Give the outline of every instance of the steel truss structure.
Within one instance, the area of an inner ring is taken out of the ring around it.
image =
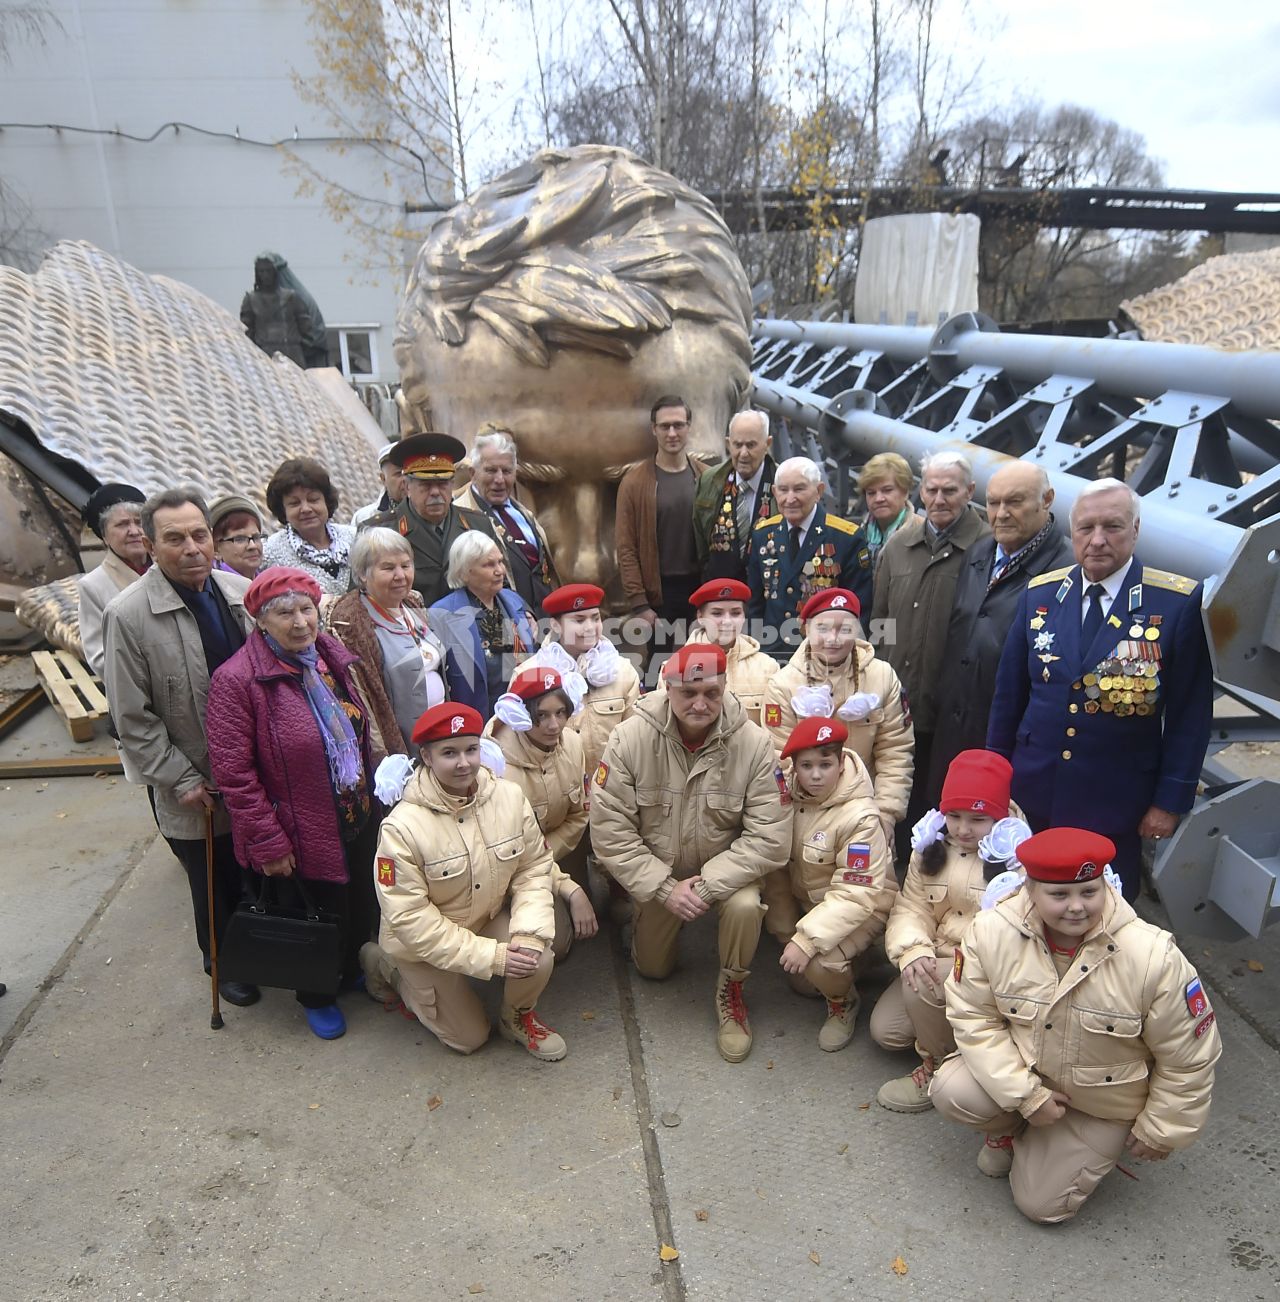
[[[1280,353],[1227,354],[1208,348],[1130,340],[1006,334],[981,314],[965,313],[931,329],[758,319],[753,333],[755,402],[783,420],[774,438],[780,455],[806,454],[826,463],[840,508],[850,510],[855,468],[878,451],[898,451],[916,468],[921,457],[950,447],[964,452],[974,466],[980,502],[991,474],[1012,457],[1042,465],[1055,489],[1057,517],[1064,519],[1082,486],[1103,475],[1125,479],[1142,497],[1142,553],[1152,564],[1205,581],[1205,614],[1220,701],[1205,767],[1206,797],[1157,857],[1155,877],[1175,925],[1207,936],[1255,935],[1280,917],[1280,783],[1238,780],[1216,756],[1233,742],[1280,742],[1280,427]]]

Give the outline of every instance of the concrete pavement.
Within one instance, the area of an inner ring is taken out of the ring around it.
[[[144,797],[123,785],[83,779],[57,784],[12,783],[0,796],[9,849],[0,872],[0,978],[9,982],[0,1087],[5,1163],[0,1199],[5,1255],[0,1298],[224,1300],[414,1298],[730,1300],[962,1297],[1273,1299],[1280,1277],[1274,1228],[1280,1199],[1280,1101],[1275,1044],[1243,1020],[1209,980],[1226,1046],[1209,1133],[1187,1153],[1109,1179],[1076,1222],[1053,1230],[1027,1224],[1012,1207],[1006,1185],[976,1172],[976,1138],[933,1115],[891,1115],[872,1102],[879,1083],[911,1065],[874,1047],[866,1034],[869,988],[854,1044],[837,1055],[816,1049],[822,1006],[790,994],[766,939],[747,990],[756,1042],[748,1062],[731,1068],[715,1055],[711,1001],[716,962],[709,920],[686,931],[683,968],[665,984],[640,980],[608,932],[578,949],[553,980],[542,1010],[571,1046],[563,1064],[538,1065],[497,1039],[469,1059],[447,1052],[418,1026],[358,995],[344,997],[350,1032],[333,1044],[314,1039],[289,994],[271,990],[254,1009],[225,1008],[226,1028],[212,1033],[183,875],[155,834]],[[1280,939],[1252,946],[1268,975],[1280,968]],[[664,1241],[681,1253],[671,1264],[658,1259]]]

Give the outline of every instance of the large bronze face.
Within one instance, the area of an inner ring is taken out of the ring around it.
[[[396,349],[410,429],[443,428],[468,442],[486,421],[513,432],[519,448],[519,485],[546,528],[562,579],[612,586],[616,580],[612,520],[618,480],[627,467],[655,452],[648,410],[661,394],[681,394],[694,409],[689,450],[719,460],[728,419],[738,409],[749,383],[750,300],[747,282],[726,227],[703,197],[622,149],[587,146],[544,152],[478,191],[434,226],[417,259],[397,325]]]

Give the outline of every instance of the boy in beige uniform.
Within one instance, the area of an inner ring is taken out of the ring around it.
[[[779,663],[774,657],[762,651],[757,640],[742,633],[746,618],[746,604],[752,595],[746,584],[734,579],[718,579],[703,584],[690,596],[690,605],[696,610],[696,626],[690,631],[689,644],[717,644],[724,650],[727,658],[726,680],[728,688],[739,700],[753,723],[760,725],[765,689],[779,669]],[[665,691],[666,679],[660,676],[655,691],[661,693]]]
[[[791,859],[785,869],[767,874],[762,891],[767,908],[766,925],[783,946],[780,962],[794,988],[804,994],[821,993],[827,1000],[827,1020],[819,1032],[818,1046],[829,1053],[844,1048],[852,1038],[860,1001],[855,988],[855,961],[882,932],[897,888],[869,778],[860,760],[843,749],[848,729],[837,719],[808,718],[798,723],[781,756],[792,761],[793,830]]]
[[[1207,1121],[1220,1042],[1215,1018],[1200,980],[1169,934],[1141,920],[1103,875],[1115,851],[1110,839],[1081,829],[1055,827],[1019,843],[1014,852],[1026,871],[1026,882],[976,918],[960,947],[946,990],[947,1009],[960,1053],[944,1062],[931,1083],[934,1107],[945,1116],[988,1133],[977,1164],[989,1176],[1009,1176],[1015,1205],[1031,1220],[1053,1224],[1072,1218],[1121,1156],[1155,1162],[1191,1144]]]
[[[482,1004],[466,978],[505,980],[498,1030],[541,1061],[560,1060],[566,1053],[565,1041],[538,1018],[534,1007],[553,969],[554,908],[551,882],[552,860],[532,810],[518,786],[495,778],[480,762],[479,742],[484,720],[470,707],[444,702],[424,712],[411,736],[424,761],[381,826],[374,877],[382,914],[379,945],[366,945],[360,954],[373,996],[390,986],[424,1025],[446,1045],[462,1053],[472,1053],[488,1039],[491,1028]]]
[[[790,849],[791,819],[790,797],[767,735],[747,719],[744,709],[725,687],[726,656],[720,646],[685,645],[664,664],[668,693],[647,697],[612,737],[594,779],[589,818],[594,849],[606,870],[629,892],[636,905],[632,955],[642,976],[663,980],[674,970],[681,928],[716,907],[721,969],[716,990],[717,1048],[726,1061],[741,1062],[751,1050],[751,1032],[741,990],[758,943],[764,907],[760,899],[759,879],[786,862]]]
[[[892,843],[895,824],[905,816],[914,770],[914,735],[908,704],[896,672],[861,635],[859,601],[853,591],[834,587],[814,594],[800,611],[805,637],[787,664],[782,667],[765,688],[763,721],[780,753],[799,717],[837,717],[848,726],[847,750],[859,757],[871,778],[885,836]]]

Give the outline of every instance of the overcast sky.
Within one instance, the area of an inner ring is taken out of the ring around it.
[[[1145,136],[1151,154],[1165,163],[1168,184],[1180,188],[1280,192],[1280,5],[1274,0],[1072,0],[1046,4],[1040,0],[978,0],[981,9],[1003,25],[986,56],[986,71],[992,91],[1003,87],[1037,96],[1047,104],[1077,102]]]

